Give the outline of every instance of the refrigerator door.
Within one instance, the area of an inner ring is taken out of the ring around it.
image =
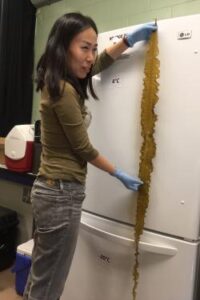
[[[87,213],[83,213],[79,237],[77,247],[70,272],[61,300],[100,300],[104,299],[115,300],[132,300],[132,271],[134,259],[133,253],[134,253],[133,229],[132,227],[98,217]],[[194,284],[194,280],[196,272],[196,261],[199,254],[199,244],[186,242],[176,239],[152,233],[145,231],[140,244],[140,273],[137,300],[175,300],[179,299],[184,300],[198,300],[194,295],[195,289]]]
[[[154,167],[150,192],[150,202],[145,224],[146,228],[189,239],[198,239],[199,235],[200,193],[200,103],[200,86],[199,82],[200,68],[200,15],[183,17],[160,21],[158,23],[160,70],[160,82],[159,101],[156,106],[157,119],[155,133],[155,140],[157,148],[156,156],[153,161]],[[89,135],[94,146],[117,166],[130,174],[137,175],[138,171],[141,144],[140,113],[140,105],[143,87],[144,65],[145,52],[147,47],[141,43],[137,43],[134,47],[123,54],[110,68],[95,76],[93,82],[100,101],[90,100],[88,104],[93,116],[93,120],[89,129]],[[84,209],[103,216],[128,223],[136,223],[134,219],[137,193],[128,191],[118,180],[89,165],[87,188],[87,197],[84,203]],[[99,34],[99,46],[100,50],[134,27],[131,27]]]

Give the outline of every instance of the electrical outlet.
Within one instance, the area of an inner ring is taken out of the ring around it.
[[[26,203],[30,203],[29,204],[31,203],[30,200],[31,187],[25,186],[23,188],[22,201]]]

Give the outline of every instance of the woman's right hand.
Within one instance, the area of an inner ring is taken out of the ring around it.
[[[116,169],[111,175],[115,177],[121,181],[124,185],[127,188],[134,191],[138,191],[138,188],[144,183],[137,177],[128,175],[128,174],[123,171],[119,169]]]
[[[106,158],[99,154],[96,158],[89,162],[96,167],[107,172],[111,175],[115,177],[121,181],[124,185],[127,188],[134,191],[137,191],[140,185],[144,183],[137,177],[131,176],[126,173],[123,171],[117,168],[111,163]]]

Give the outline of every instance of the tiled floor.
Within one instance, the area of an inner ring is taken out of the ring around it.
[[[0,271],[0,300],[23,300],[21,299],[23,298],[16,294],[15,289],[15,274],[11,273],[11,271],[10,270]]]

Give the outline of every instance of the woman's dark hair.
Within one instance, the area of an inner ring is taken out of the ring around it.
[[[58,19],[54,24],[51,30],[47,41],[46,48],[37,65],[36,86],[36,90],[38,91],[43,89],[44,85],[46,85],[51,99],[55,101],[59,99],[62,95],[63,91],[60,85],[60,81],[63,80],[70,82],[74,87],[80,95],[82,99],[88,99],[87,91],[87,87],[89,87],[89,90],[94,99],[98,99],[93,89],[91,77],[91,74],[89,73],[86,78],[80,80],[76,78],[67,70],[66,65],[66,53],[68,49],[73,38],[82,31],[88,28],[92,27],[98,35],[98,31],[95,22],[89,17],[83,15],[79,13],[67,13]]]

